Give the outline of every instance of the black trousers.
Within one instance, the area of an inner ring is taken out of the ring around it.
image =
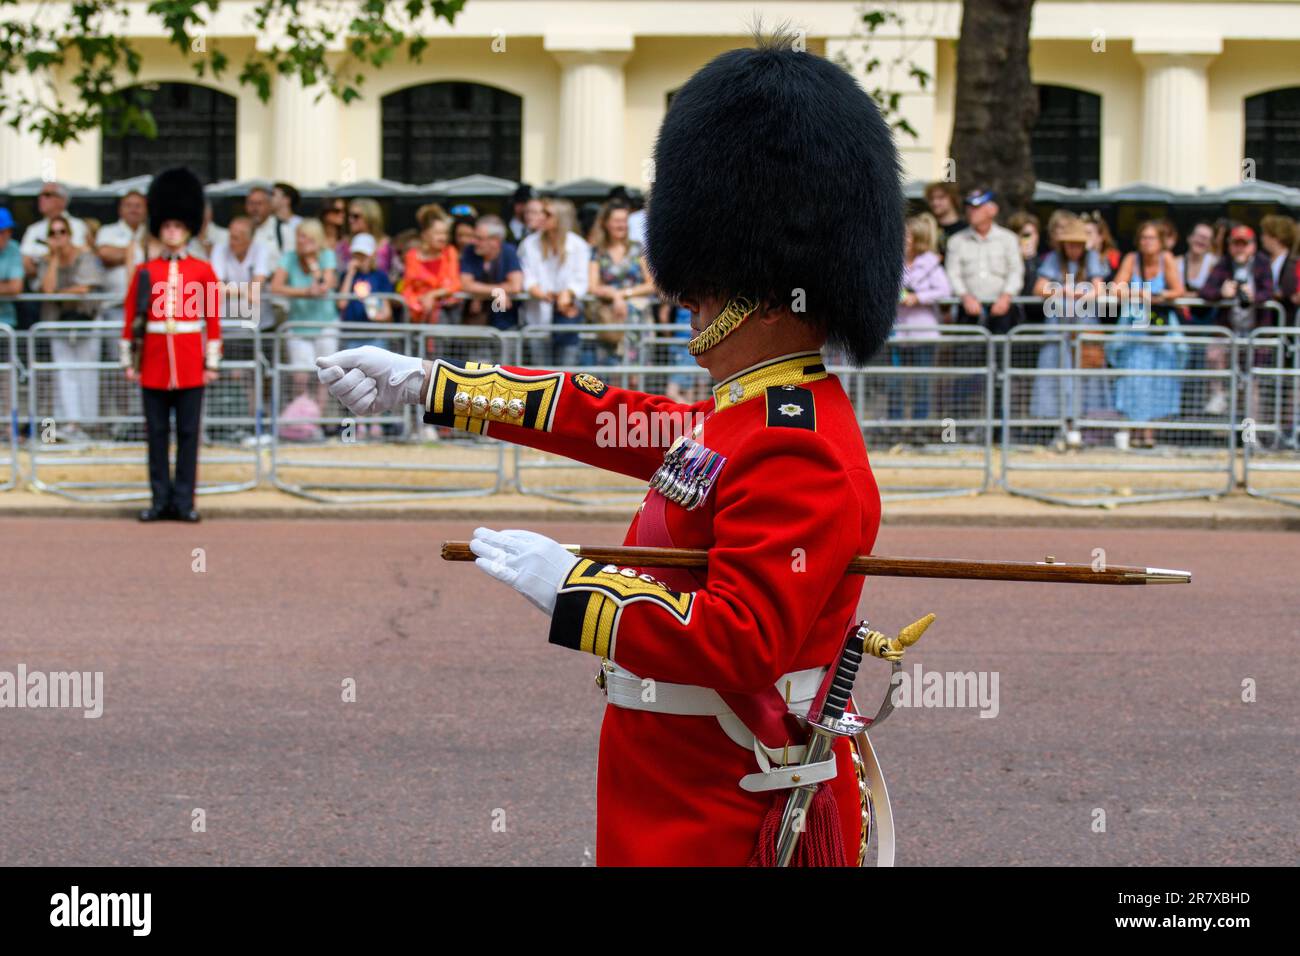
[[[171,390],[142,388],[142,403],[146,422],[149,474],[154,508],[161,510],[173,507],[180,511],[187,511],[193,508],[200,434],[203,386],[185,389]],[[172,480],[169,465],[169,445],[172,409],[175,409],[177,444],[175,476]]]

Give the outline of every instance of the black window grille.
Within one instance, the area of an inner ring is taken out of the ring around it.
[[[156,123],[157,135],[152,138],[136,133],[112,136],[106,127],[102,136],[101,175],[104,183],[140,175],[153,174],[165,168],[181,165],[188,166],[206,183],[236,178],[236,99],[231,95],[199,85],[180,82],[160,82],[131,87],[123,92],[130,102],[149,111]]]
[[[1080,90],[1062,86],[1038,85],[1039,111],[1032,137],[1032,154],[1036,179],[1073,188],[1096,188],[1100,185],[1101,96]]]
[[[383,155],[382,176],[396,181],[415,184],[481,173],[517,182],[521,174],[522,98],[503,90],[485,85],[456,81],[418,85],[390,93],[381,99]]]
[[[1300,188],[1300,86],[1264,92],[1245,99],[1245,159],[1253,161],[1255,179]]]

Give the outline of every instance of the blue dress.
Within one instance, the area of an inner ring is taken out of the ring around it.
[[[1174,377],[1123,376],[1118,378],[1115,389],[1115,403],[1119,412],[1132,421],[1153,421],[1177,416],[1180,412],[1182,379]],[[1130,370],[1183,370],[1187,364],[1188,346],[1181,332],[1152,331],[1150,341],[1124,340],[1118,337],[1106,345],[1107,358],[1112,368]],[[1117,335],[1127,329],[1160,328],[1180,328],[1176,312],[1168,307],[1154,309],[1149,321],[1142,302],[1133,303],[1125,304],[1117,324]],[[1166,289],[1163,268],[1153,280],[1140,279],[1144,295],[1157,296]],[[1140,263],[1134,277],[1141,278]]]
[[[1055,376],[1034,376],[1030,407],[1031,418],[1046,420],[1105,417],[1113,417],[1113,403],[1109,378],[1096,374]],[[1067,263],[1054,251],[1045,256],[1036,275],[1057,283],[1063,283],[1070,274],[1089,281],[1095,278],[1105,278],[1106,272],[1099,255],[1094,251],[1088,251],[1082,263]],[[1039,348],[1036,365],[1040,369],[1073,369],[1074,344],[1048,340]],[[1044,307],[1044,325],[1099,325],[1095,316],[1063,315],[1058,303],[1048,301]]]

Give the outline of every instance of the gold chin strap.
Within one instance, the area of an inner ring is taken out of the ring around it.
[[[741,325],[744,320],[757,309],[757,304],[743,297],[736,296],[732,298],[704,330],[690,340],[686,346],[690,355],[698,355],[716,346],[729,334]]]

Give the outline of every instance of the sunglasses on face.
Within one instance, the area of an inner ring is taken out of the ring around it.
[[[68,230],[64,229],[49,230],[49,234],[51,237],[58,236],[66,236],[69,234]]]
[[[60,196],[60,194],[56,192],[41,192],[39,195],[40,198],[56,198]]]
[[[359,212],[354,211],[347,214],[350,219],[364,219],[364,215]]]

